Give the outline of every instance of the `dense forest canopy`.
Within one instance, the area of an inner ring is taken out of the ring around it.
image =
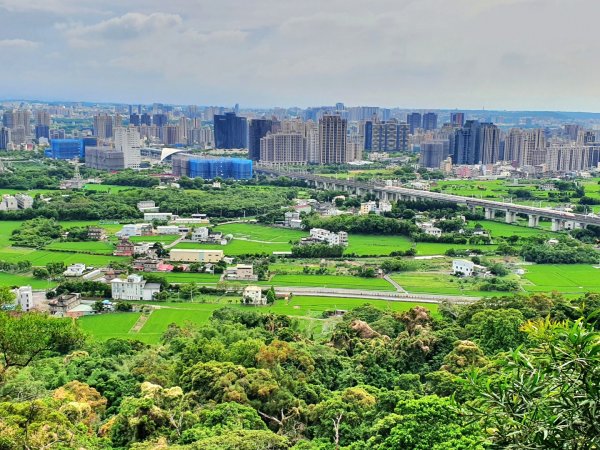
[[[88,341],[70,319],[52,319],[37,313],[0,313],[0,446],[4,449],[41,448],[148,449],[289,449],[302,450],[353,449],[434,449],[551,448],[594,449],[600,442],[597,417],[600,379],[600,342],[596,312],[600,306],[600,296],[590,294],[571,301],[557,295],[534,294],[481,300],[467,306],[442,305],[436,317],[420,306],[399,314],[365,305],[345,314],[328,337],[317,340],[292,317],[226,307],[214,312],[208,327],[170,325],[158,347],[131,340],[110,339],[105,342]]]

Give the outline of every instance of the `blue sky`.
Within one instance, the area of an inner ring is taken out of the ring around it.
[[[600,111],[600,85],[597,81],[600,45],[596,30],[600,3],[596,0],[273,0],[106,0],[0,0],[0,98],[28,98],[145,103],[156,102],[254,106],[306,106],[344,102],[350,105],[373,105],[421,108],[527,109]]]

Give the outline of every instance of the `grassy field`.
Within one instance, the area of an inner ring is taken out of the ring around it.
[[[118,337],[136,339],[149,343],[157,343],[169,324],[174,323],[181,325],[188,323],[198,325],[202,325],[207,323],[213,311],[227,305],[241,309],[252,310],[252,307],[242,306],[235,297],[229,297],[222,299],[213,299],[214,303],[161,303],[157,304],[160,308],[152,313],[146,323],[138,333],[128,333],[140,316],[135,313],[118,313],[84,317],[78,320],[81,327],[95,339],[102,340]],[[405,311],[415,306],[420,305],[430,310],[432,314],[437,315],[437,305],[401,302],[339,298],[295,296],[289,303],[279,299],[272,307],[263,307],[254,309],[260,312],[271,312],[288,315],[300,320],[302,329],[310,329],[314,333],[318,334],[336,322],[329,319],[322,319],[322,311],[338,309],[350,310],[367,303],[382,309],[397,311]]]
[[[86,184],[84,187],[85,190],[100,192],[117,192],[130,189],[137,189],[136,187],[128,186],[111,185],[97,184]]]
[[[371,255],[388,256],[391,252],[400,251],[404,251],[410,249],[413,245],[412,241],[408,238],[404,236],[384,235],[360,235],[349,235],[348,242],[348,247],[345,253],[353,253],[359,256]]]
[[[479,221],[469,221],[469,228],[474,228],[476,224],[482,225],[490,234],[492,238],[513,236],[514,235],[522,237],[528,237],[538,235],[542,232],[553,233],[549,230],[540,231],[540,229],[528,227],[526,222],[521,222],[520,224],[516,225],[504,223],[498,221],[486,220]],[[542,222],[542,225],[550,225],[550,223]]]
[[[410,293],[419,293],[474,296],[479,297],[489,296],[506,295],[506,292],[484,292],[477,290],[477,286],[467,280],[461,280],[448,274],[439,273],[415,272],[407,272],[405,273],[399,273],[391,275],[392,279],[401,285],[404,289]]]
[[[297,240],[308,235],[308,233],[304,231],[275,227],[271,227],[257,224],[239,223],[235,223],[231,224],[226,224],[215,227],[215,231],[221,231],[224,235],[231,234],[235,237],[248,239],[258,241],[277,243],[287,243],[291,240]]]
[[[463,250],[473,250],[475,249],[480,250],[485,253],[495,251],[498,245],[480,245],[458,244],[437,243],[435,242],[431,243],[427,242],[420,242],[416,244],[417,256],[444,255],[448,249]]]
[[[138,313],[115,313],[111,314],[86,316],[77,320],[82,329],[91,335],[94,339],[105,340],[112,338],[120,338],[135,337],[135,335],[128,333],[141,315]]]
[[[27,285],[32,286],[33,289],[44,289],[53,287],[57,284],[53,282],[48,282],[44,280],[37,279],[30,276],[18,274],[12,274],[0,272],[0,286],[7,286],[11,287],[16,286],[23,286]]]
[[[125,259],[112,256],[113,247],[110,243],[100,242],[54,242],[50,244],[43,250],[20,247],[13,247],[10,238],[13,231],[21,226],[22,221],[0,221],[0,260],[12,262],[23,260],[30,260],[34,266],[43,266],[49,262],[64,262],[65,264],[82,263],[93,266],[105,265],[112,261],[120,261]],[[108,233],[114,233],[122,227],[118,224],[102,224],[98,221],[70,221],[60,223],[64,228],[81,227],[93,225],[105,228]]]
[[[512,180],[449,180],[447,181],[438,181],[435,189],[445,193],[469,197],[476,197],[490,200],[507,201],[512,197],[513,201],[516,203],[539,206],[541,200],[543,206],[548,206],[548,192],[538,190],[536,185],[532,184],[522,184],[514,185]],[[515,198],[509,191],[517,189],[523,189],[532,192],[532,199],[522,201]]]
[[[170,283],[188,283],[211,284],[215,284],[219,281],[220,275],[215,275],[204,273],[186,273],[182,272],[176,273],[173,272],[169,273],[165,273],[155,272],[154,275],[161,276],[165,278]]]
[[[528,283],[524,283],[524,287],[527,291],[534,292],[541,292],[558,291],[562,293],[584,293],[590,291],[600,292],[600,269],[590,265],[529,265],[524,267],[526,271],[524,278]]]
[[[104,255],[94,255],[78,253],[72,253],[56,251],[38,250],[27,248],[19,248],[12,247],[0,249],[0,260],[12,262],[23,260],[30,260],[33,266],[44,266],[50,262],[63,262],[67,265],[77,263],[84,263],[91,266],[101,266],[106,265],[112,261],[126,261],[128,258]]]
[[[213,244],[208,244],[190,243],[186,242],[177,244],[174,248],[179,249],[219,249],[224,251],[225,255],[230,256],[234,256],[248,254],[266,254],[270,255],[274,252],[285,252],[290,251],[291,245],[287,243],[262,243],[233,239],[230,243],[224,246]]]
[[[112,255],[114,250],[114,246],[108,242],[94,241],[88,242],[54,242],[45,247],[45,249],[50,250],[66,251],[73,252],[90,253],[108,255]]]

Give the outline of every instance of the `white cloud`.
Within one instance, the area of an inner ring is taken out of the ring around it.
[[[87,15],[81,11],[99,10],[98,0],[0,0],[0,28],[2,35],[45,44],[43,49],[32,46],[27,58],[18,54],[12,61],[28,65],[35,54],[44,59],[44,71],[26,81],[0,72],[0,87],[17,91],[39,86],[52,90],[55,97],[70,97],[79,92],[94,100],[161,101],[220,104],[289,105],[327,104],[340,99],[349,104],[378,104],[387,106],[434,107],[547,108],[600,110],[600,87],[594,77],[600,69],[600,41],[596,37],[595,18],[600,11],[598,0],[549,1],[545,0],[380,0],[371,3],[363,0],[305,0],[296,3],[290,0],[169,0],[103,0],[100,12]],[[42,96],[45,92],[31,92],[30,96]]]
[[[27,49],[36,48],[39,44],[33,41],[24,39],[5,39],[0,41],[0,48],[10,48]]]

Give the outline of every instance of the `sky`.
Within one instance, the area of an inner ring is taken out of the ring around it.
[[[0,99],[28,99],[136,103],[165,103],[253,107],[330,105],[336,103],[425,109],[432,108],[531,110],[600,111],[600,41],[597,30],[600,0],[163,0],[0,0]]]

